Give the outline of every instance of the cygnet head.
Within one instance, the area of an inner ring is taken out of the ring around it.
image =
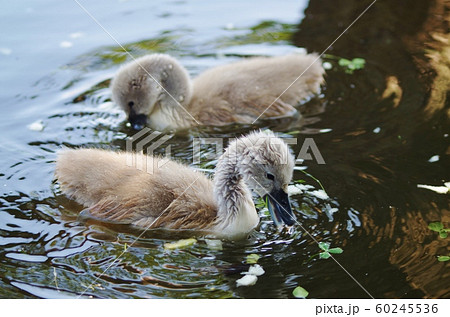
[[[134,129],[139,130],[145,126],[149,117],[158,111],[167,112],[171,114],[176,112],[174,107],[184,106],[190,102],[192,91],[190,78],[186,70],[173,58],[164,54],[154,54],[139,58],[121,67],[111,82],[112,97],[113,101],[121,107],[127,115],[129,121]]]
[[[275,223],[279,225],[283,222],[288,225],[293,225],[295,222],[295,217],[291,209],[288,194],[288,186],[292,179],[295,162],[294,158],[287,144],[281,139],[277,137],[270,131],[261,131],[251,133],[236,140],[230,143],[226,151],[223,155],[220,161],[228,161],[228,167],[235,166],[237,175],[242,178],[247,187],[255,192],[267,202],[270,213]]]

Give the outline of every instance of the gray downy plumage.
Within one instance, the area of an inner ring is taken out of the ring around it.
[[[319,92],[320,86],[324,81],[324,71],[321,61],[316,54],[303,55],[296,54],[274,57],[253,57],[207,70],[192,81],[184,67],[175,59],[165,54],[154,54],[144,56],[121,67],[111,82],[112,100],[124,110],[133,127],[138,130],[147,125],[156,130],[177,130],[199,125],[210,125],[219,126],[235,122],[250,123],[259,118],[271,118],[293,116],[297,111],[295,106],[303,100]]]
[[[293,173],[294,159],[286,143],[271,133],[263,132],[253,132],[231,142],[219,160],[216,168],[215,177],[211,180],[201,173],[182,164],[169,160],[151,172],[127,165],[130,153],[91,149],[62,150],[57,157],[55,176],[60,185],[62,192],[87,207],[83,212],[94,218],[115,223],[128,224],[143,228],[187,229],[201,232],[221,238],[234,239],[244,239],[260,222],[252,197],[252,191],[261,197],[266,197],[273,217],[276,224],[286,223],[291,226],[295,220],[289,203],[287,189]],[[135,153],[138,160],[145,161],[146,166],[157,166],[164,159]]]

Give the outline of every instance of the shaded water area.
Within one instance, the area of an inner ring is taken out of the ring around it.
[[[236,242],[224,241],[222,250],[212,250],[200,236],[194,246],[176,250],[165,250],[163,244],[181,238],[165,232],[149,232],[135,241],[140,233],[98,223],[85,223],[76,217],[82,207],[62,196],[53,182],[54,162],[58,149],[65,147],[99,147],[125,150],[125,139],[135,133],[126,124],[125,115],[110,103],[109,81],[118,67],[130,58],[74,1],[45,1],[38,2],[2,3],[0,13],[0,120],[1,124],[0,161],[0,298],[75,298],[79,296],[99,298],[293,298],[292,290],[299,285],[307,289],[311,298],[367,298],[369,293],[376,298],[450,298],[450,261],[440,262],[436,257],[450,254],[449,241],[427,227],[433,221],[450,228],[449,196],[422,188],[418,184],[441,186],[450,180],[449,148],[450,84],[449,8],[444,1],[377,1],[326,53],[323,59],[329,67],[321,94],[302,105],[303,119],[284,122],[269,120],[254,126],[235,125],[223,128],[201,127],[176,135],[168,133],[173,158],[192,165],[193,139],[197,137],[235,137],[256,128],[270,128],[284,137],[297,137],[299,142],[292,150],[298,156],[304,138],[313,138],[327,164],[308,159],[301,165],[323,185],[329,197],[313,195],[321,185],[298,169],[293,178],[309,185],[301,195],[292,196],[293,209],[302,226],[317,240],[345,250],[334,256],[340,265],[331,259],[309,258],[320,251],[316,243],[299,225],[289,232],[276,230],[265,210],[261,209],[261,225],[248,240]],[[255,55],[278,55],[305,50],[319,53],[326,49],[371,2],[365,1],[338,0],[334,1],[297,1],[235,1],[203,3],[196,1],[105,1],[85,2],[88,10],[134,57],[161,51],[178,58],[193,76],[211,67]],[[259,263],[265,271],[254,286],[236,288],[236,280],[248,254],[260,255]],[[353,70],[338,61],[362,58],[365,62],[363,69]],[[204,162],[196,167],[212,169],[216,161]],[[204,148],[202,154],[204,158],[211,149]]]

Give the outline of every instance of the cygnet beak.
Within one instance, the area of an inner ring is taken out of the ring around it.
[[[274,222],[279,227],[283,222],[287,225],[291,226],[297,221],[291,209],[289,198],[287,193],[281,189],[274,189],[269,193],[264,198],[267,203],[269,211]]]
[[[131,124],[132,128],[136,130],[140,130],[144,128],[146,126],[147,120],[147,116],[144,114],[135,114],[132,112],[130,114],[128,119]]]

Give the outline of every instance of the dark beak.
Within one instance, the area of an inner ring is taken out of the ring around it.
[[[136,130],[140,130],[144,128],[146,126],[147,120],[147,116],[144,114],[135,114],[134,112],[130,112],[129,117],[129,122],[130,122],[132,127]]]
[[[271,193],[265,196],[265,200],[268,206],[269,211],[273,220],[278,227],[284,222],[285,224],[290,226],[294,224],[296,219],[291,209],[288,194],[281,189],[274,189]]]

